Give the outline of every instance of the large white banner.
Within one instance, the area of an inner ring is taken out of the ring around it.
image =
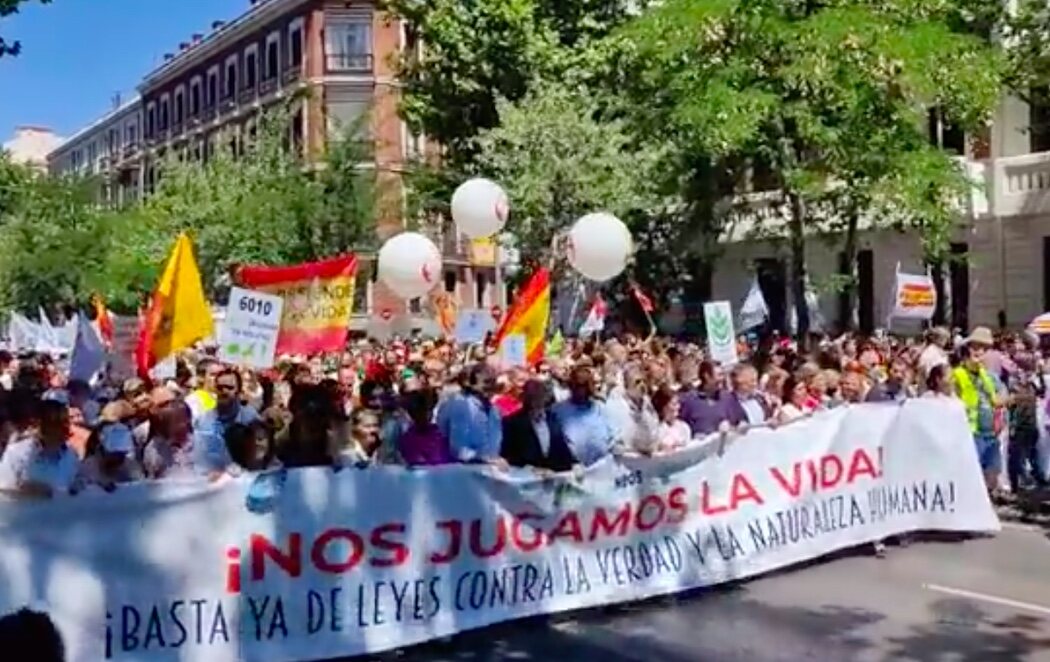
[[[335,471],[315,469],[247,476],[222,485],[146,484],[51,503],[0,503],[0,614],[27,606],[50,613],[61,631],[70,660],[274,661],[316,659],[384,650],[514,618],[645,598],[747,577],[912,529],[995,531],[1000,526],[986,496],[961,404],[923,399],[902,405],[870,405],[838,410],[776,430],[758,429],[724,443],[716,439],[668,458],[607,460],[581,476],[539,480],[527,474],[457,466],[415,471],[398,468]]]

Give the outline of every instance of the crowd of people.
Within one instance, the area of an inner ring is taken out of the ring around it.
[[[179,356],[174,378],[156,381],[99,379],[96,383],[67,380],[61,356],[0,353],[0,493],[17,498],[40,498],[119,489],[120,484],[144,480],[209,479],[279,467],[401,465],[416,467],[456,463],[529,468],[541,473],[560,472],[594,464],[609,454],[651,455],[672,452],[714,433],[734,434],[754,425],[784,426],[822,410],[859,403],[900,401],[913,397],[959,398],[965,407],[989,491],[998,497],[1005,446],[1010,493],[1046,486],[1047,471],[1038,449],[1045,435],[1045,363],[1036,337],[995,335],[982,326],[965,338],[936,327],[921,339],[846,336],[816,339],[802,352],[792,340],[772,335],[759,342],[739,341],[740,363],[725,367],[707,359],[703,345],[660,338],[569,340],[558,354],[531,368],[501,366],[497,353],[483,346],[459,347],[450,341],[413,338],[388,342],[355,341],[343,353],[309,357],[281,357],[273,370],[254,371],[221,364],[207,346]]]

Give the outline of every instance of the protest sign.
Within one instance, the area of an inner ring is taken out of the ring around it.
[[[224,321],[219,338],[219,357],[222,361],[236,365],[246,365],[264,370],[273,366],[283,312],[283,299],[279,296],[233,287],[231,291]]]
[[[728,301],[704,303],[704,313],[707,336],[708,355],[711,359],[724,365],[731,365],[738,362],[738,357],[731,305]]]
[[[936,289],[931,277],[927,275],[910,274],[898,272],[896,276],[896,281],[894,297],[894,307],[890,317],[897,319],[930,320],[934,314],[936,307]]]
[[[913,400],[905,404],[844,407],[773,430],[755,428],[723,445],[711,440],[667,457],[604,459],[579,477],[567,474],[548,479],[463,465],[428,471],[389,467],[339,471],[317,468],[245,475],[220,485],[147,483],[122,486],[113,494],[83,494],[75,500],[0,503],[0,615],[30,604],[49,613],[62,633],[69,662],[250,659],[262,662],[330,658],[380,652],[507,620],[635,600],[737,580],[912,530],[995,531],[1000,526],[986,494],[963,407],[952,400]]]
[[[457,316],[454,335],[456,341],[463,344],[476,344],[484,341],[485,335],[495,329],[495,325],[489,312],[479,309],[461,309]]]
[[[352,255],[328,260],[283,267],[242,267],[238,272],[238,284],[246,288],[279,296],[284,300],[281,328],[276,347],[276,354],[306,354],[343,350],[352,313],[357,263],[356,257]]]
[[[127,379],[136,375],[135,352],[138,341],[139,321],[138,317],[112,314],[113,338],[110,350],[110,374],[117,379]]]
[[[523,367],[528,365],[526,338],[524,334],[512,334],[507,336],[501,341],[500,351],[502,360],[505,366]]]

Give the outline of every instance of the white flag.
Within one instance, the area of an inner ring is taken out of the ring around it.
[[[579,330],[579,335],[585,335],[599,333],[604,330],[606,313],[607,309],[604,301],[599,294],[595,299],[591,307],[585,320]]]
[[[71,379],[81,380],[90,383],[93,377],[104,368],[107,357],[107,352],[100,338],[94,328],[84,316],[78,316],[76,336],[71,358],[69,373]]]
[[[820,333],[824,331],[826,324],[820,309],[819,297],[807,277],[806,281],[805,294],[806,305],[809,317],[809,331],[812,333]],[[797,308],[792,305],[789,323],[791,333],[796,334],[798,329]]]
[[[739,310],[739,326],[741,330],[747,330],[764,324],[768,318],[769,314],[768,308],[760,287],[756,276],[745,299]]]

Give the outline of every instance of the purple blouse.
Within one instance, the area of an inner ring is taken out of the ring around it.
[[[410,466],[431,466],[449,464],[453,462],[449,441],[436,424],[430,423],[423,426],[415,425],[410,426],[398,439],[398,449],[405,463]]]

